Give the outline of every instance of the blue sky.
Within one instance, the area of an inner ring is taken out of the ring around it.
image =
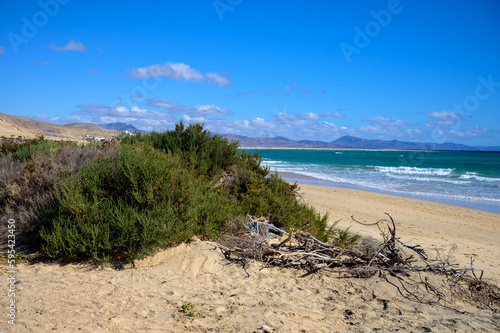
[[[474,145],[500,145],[500,4],[496,1],[310,1],[209,0],[205,1],[97,1],[65,0],[20,1],[4,0],[0,7],[0,112],[61,124],[77,122],[107,123],[121,121],[145,130],[162,130],[172,128],[177,121],[202,122],[213,132],[265,137],[284,136],[293,139],[332,141],[344,135],[352,135],[370,139],[405,140],[440,143],[448,141]]]

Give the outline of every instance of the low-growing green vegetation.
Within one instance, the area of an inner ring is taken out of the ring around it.
[[[189,303],[183,302],[183,303],[181,306],[181,311],[188,317],[195,317],[196,315],[197,310],[195,310],[195,306],[193,303]]]
[[[10,155],[14,160],[24,161],[32,159],[37,153],[42,152],[48,155],[57,150],[64,145],[71,145],[75,146],[76,144],[71,142],[51,141],[47,140],[42,136],[30,139],[14,138],[2,138],[0,145],[0,156],[5,156]]]
[[[9,216],[14,216],[20,225],[18,237],[29,239],[32,247],[43,250],[49,256],[68,260],[93,259],[96,264],[105,264],[118,260],[133,260],[141,258],[169,245],[189,240],[193,236],[217,239],[226,229],[228,222],[248,214],[257,217],[264,217],[276,226],[306,231],[324,241],[337,233],[326,230],[328,216],[317,213],[315,209],[296,199],[298,185],[285,182],[276,174],[269,174],[269,169],[261,166],[262,158],[256,153],[239,152],[237,144],[217,135],[213,135],[199,124],[185,126],[181,121],[173,130],[160,133],[139,134],[122,138],[119,144],[108,144],[101,147],[54,143],[40,138],[31,144],[2,150],[0,164],[10,166],[0,171],[0,209]]]

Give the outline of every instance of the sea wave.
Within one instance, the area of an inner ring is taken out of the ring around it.
[[[461,177],[458,178],[463,179],[468,179],[481,181],[488,182],[500,182],[500,178],[488,177],[479,176],[477,173],[473,172],[467,172],[464,174],[459,176]]]
[[[490,205],[500,205],[500,172],[492,167],[496,164],[485,167],[472,168],[470,161],[466,163],[443,161],[439,163],[415,166],[389,165],[383,165],[393,161],[377,161],[378,155],[374,155],[368,164],[364,164],[358,160],[350,158],[349,154],[345,153],[341,155],[337,154],[337,158],[330,160],[318,152],[319,159],[312,156],[293,156],[296,160],[284,160],[264,158],[263,165],[267,165],[272,171],[287,172],[315,178],[319,181],[332,182],[349,186],[356,186],[394,193],[398,193],[431,198],[440,198],[444,200],[484,203]]]
[[[397,193],[415,195],[425,197],[431,197],[447,199],[470,202],[481,202],[495,204],[500,204],[500,199],[492,193],[488,193],[482,192],[481,194],[477,193],[460,194],[450,188],[444,191],[444,187],[439,190],[428,188],[429,191],[420,191],[416,190],[415,186],[410,186],[410,188],[406,188],[406,186],[401,187],[401,184],[395,183],[394,184],[382,183],[374,179],[359,179],[347,177],[340,177],[329,174],[303,171],[301,172],[295,172],[295,173],[315,178],[319,180],[329,181],[340,184],[350,184],[363,187],[370,188]],[[455,185],[462,185],[469,186],[469,182],[466,184],[461,184],[457,182],[449,181],[444,183],[449,183]],[[414,180],[414,185],[418,184]]]
[[[449,199],[454,200],[470,202],[471,201],[477,202],[481,202],[493,204],[500,204],[500,199],[498,198],[485,196],[475,195],[466,195],[446,193],[419,192],[412,192],[411,195],[421,196],[425,197],[426,196]]]
[[[404,176],[389,174],[386,175],[391,178],[405,180],[409,180],[421,182],[441,182],[458,185],[464,185],[472,183],[470,182],[472,181],[464,180],[455,180],[450,178],[436,177],[433,178],[429,177],[417,177],[409,175]]]
[[[417,175],[427,175],[446,176],[450,175],[455,170],[451,168],[428,168],[408,167],[404,166],[396,167],[374,166],[375,170],[384,173],[402,174]]]

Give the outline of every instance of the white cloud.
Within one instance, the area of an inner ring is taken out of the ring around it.
[[[446,130],[441,130],[442,135],[451,137],[462,138],[471,138],[486,137],[490,137],[491,133],[485,128],[484,128],[477,126],[472,126],[465,130],[456,130],[452,129]]]
[[[43,115],[37,115],[37,119],[51,123],[62,125],[66,124],[75,123],[91,123],[90,119],[88,118],[84,118],[76,115],[67,117],[54,117],[50,118],[49,116]]]
[[[435,120],[431,121],[426,124],[427,127],[435,128],[439,128],[444,127],[445,131],[449,131],[449,127],[455,126],[455,127],[459,125],[464,120],[470,116],[458,114],[452,111],[441,110],[443,111],[435,111],[427,113],[426,116]]]
[[[326,125],[334,128],[336,129],[339,127],[336,124],[325,121],[322,121],[324,122],[322,123]],[[342,129],[347,129],[347,127],[343,126]]]
[[[250,125],[256,128],[271,128],[275,127],[275,125],[274,123],[265,121],[263,118],[258,117],[250,121],[248,125]]]
[[[253,91],[243,92],[239,92],[235,93],[235,97],[239,97],[244,96],[255,94],[257,93],[256,91],[252,90]]]
[[[281,122],[290,125],[298,126],[302,126],[310,122],[313,122],[322,118],[339,118],[346,116],[338,112],[334,113],[327,112],[319,114],[317,113],[311,112],[300,114],[296,114],[284,112],[280,112],[275,118],[274,121]]]
[[[284,90],[289,91],[296,89],[300,88],[299,87],[299,85],[295,83],[296,84],[293,84],[289,86],[285,86],[284,89]]]
[[[289,91],[298,90],[300,91],[300,94],[307,96],[309,96],[312,92],[312,90],[308,88],[305,88],[301,87],[296,83],[288,86],[283,87],[285,88],[283,89],[288,92],[286,94],[287,96]],[[326,93],[325,89],[320,91],[321,94]],[[299,94],[298,96],[300,96]]]
[[[74,42],[72,39],[69,43],[63,46],[59,47],[57,47],[55,43],[50,43],[52,44],[47,45],[47,47],[53,49],[57,51],[75,51],[82,52],[86,50],[86,46],[82,44],[84,43],[78,42]]]
[[[86,104],[78,105],[77,108],[80,109],[71,113],[78,115],[83,115],[103,117],[105,116],[110,117],[118,117],[122,118],[131,117],[137,119],[146,119],[169,120],[173,120],[173,116],[161,112],[143,109],[136,106],[134,106],[128,109],[122,106],[111,107],[109,106],[105,106],[99,103],[90,104]]]
[[[316,113],[308,112],[310,113],[305,113],[302,115],[306,118],[314,120],[318,120],[320,119],[320,115]]]
[[[439,128],[443,126],[453,126],[457,124],[457,122],[449,120],[445,120],[441,121],[433,122],[429,122],[425,125],[428,127],[435,128]]]
[[[169,99],[165,99],[151,98],[153,99],[149,99],[146,103],[146,105],[153,107],[158,107],[168,109],[171,114],[181,113],[184,112],[185,107],[173,101],[167,100]]]
[[[363,138],[370,139],[391,140],[396,139],[406,141],[418,140],[422,139],[424,134],[418,127],[414,128],[405,128],[407,125],[403,122],[406,125],[400,126],[396,125],[400,123],[398,121],[394,122],[390,120],[380,120],[378,124],[363,126],[359,127],[356,131],[356,135]]]
[[[5,54],[6,53],[5,48],[4,46],[0,46],[0,54]]]
[[[376,117],[365,119],[362,121],[367,122],[378,123],[384,126],[389,127],[401,127],[408,126],[410,125],[401,120],[388,118],[389,117],[376,116]]]
[[[132,69],[128,71],[130,77],[135,78],[160,77],[167,77],[178,80],[195,81],[201,82],[205,76],[200,72],[183,63],[174,63],[168,62],[164,65],[159,65],[155,64],[148,67],[143,67]]]
[[[191,116],[213,116],[226,115],[230,114],[230,110],[213,105],[202,105],[188,106],[184,106],[176,102],[167,99],[163,99],[153,98],[146,101],[146,105],[153,107],[159,107],[167,110],[171,114],[177,114],[184,113]]]
[[[187,113],[193,115],[225,115],[229,114],[229,110],[220,108],[214,105],[197,105],[191,108],[187,107]]]
[[[244,135],[252,137],[270,137],[283,136],[295,140],[299,140],[303,139],[331,141],[345,134],[356,135],[355,130],[345,126],[341,128],[332,123],[318,121],[307,117],[311,115],[281,112],[268,121],[261,117],[257,117],[251,120],[235,120],[218,117],[204,118],[204,124],[211,131],[222,134],[235,134]]]
[[[306,120],[300,115],[290,113],[280,112],[279,114],[274,117],[273,121],[281,123],[285,125],[286,126],[303,126],[306,124]]]
[[[474,126],[466,129],[434,128],[408,124],[401,120],[378,116],[366,120],[366,126],[354,127],[341,123],[335,123],[331,121],[325,121],[327,117],[334,118],[332,113],[320,113],[308,112],[300,114],[281,112],[269,119],[259,116],[248,119],[232,119],[225,117],[227,110],[211,104],[191,106],[184,106],[166,99],[151,99],[146,102],[151,106],[165,108],[161,112],[136,106],[132,107],[118,106],[114,107],[98,104],[83,104],[78,106],[78,110],[70,117],[64,118],[52,118],[53,122],[60,123],[81,122],[96,123],[125,122],[143,130],[154,130],[158,131],[172,129],[177,121],[182,120],[187,123],[203,123],[205,127],[214,133],[225,134],[238,134],[253,137],[271,137],[282,136],[295,140],[311,140],[332,141],[344,135],[351,135],[369,139],[436,142],[446,140],[460,139],[466,141],[479,138],[491,137],[492,133],[485,128]],[[338,114],[336,118],[342,118]]]
[[[216,73],[206,73],[206,77],[211,81],[215,83],[220,87],[230,85],[230,81],[224,77],[223,77]]]
[[[466,117],[467,116],[458,114],[453,111],[447,112],[449,111],[443,110],[441,111],[434,111],[426,114],[427,117],[440,120],[462,120],[466,118]]]
[[[132,78],[167,77],[172,79],[179,80],[202,82],[206,78],[210,83],[215,83],[220,86],[226,86],[230,84],[229,80],[215,73],[208,73],[204,74],[200,71],[195,69],[188,65],[183,63],[178,63],[166,62],[164,65],[156,64],[146,67],[135,68],[128,70],[128,75]]]
[[[331,113],[333,112],[326,112],[319,115],[322,118],[341,118],[346,117],[345,115],[339,112]]]
[[[184,115],[183,114],[182,119],[185,123],[205,123],[206,119],[207,118],[201,117],[191,117],[188,115]]]

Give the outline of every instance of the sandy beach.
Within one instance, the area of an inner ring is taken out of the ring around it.
[[[257,262],[249,262],[245,267],[224,257],[217,243],[196,240],[162,251],[153,256],[127,266],[122,270],[94,268],[90,263],[63,265],[53,263],[21,264],[17,265],[16,304],[18,310],[15,326],[8,324],[8,317],[4,314],[0,323],[0,332],[263,332],[260,328],[265,325],[278,332],[498,332],[500,328],[500,316],[498,312],[459,301],[450,304],[455,310],[433,305],[425,305],[402,298],[394,288],[378,275],[366,279],[342,278],[327,272],[307,275],[302,271],[265,266]],[[305,201],[323,213],[330,212],[330,223],[340,219],[338,226],[380,239],[378,228],[361,226],[350,219],[352,214],[360,221],[373,222],[386,217],[384,213],[390,213],[396,222],[398,235],[407,243],[421,245],[430,252],[435,248],[446,251],[454,242],[457,246],[455,257],[461,265],[468,266],[472,256],[476,268],[484,269],[484,278],[498,282],[500,274],[500,247],[499,236],[500,214],[421,200],[356,190],[302,184],[300,192]],[[182,304],[194,304],[194,318],[181,313]],[[9,299],[6,290],[1,292],[0,301],[5,313]],[[7,276],[7,263],[2,259],[2,275]]]
[[[389,213],[396,222],[397,233],[403,241],[413,244],[419,244],[429,251],[435,249],[447,252],[454,243],[457,247],[455,254],[458,263],[465,267],[470,265],[471,257],[474,261],[474,267],[484,269],[484,276],[500,282],[500,214],[486,211],[436,202],[360,190],[300,184],[300,192],[305,201],[311,204],[322,213],[330,212],[330,221],[339,221],[338,228],[349,228],[352,232],[371,236],[380,240],[380,231],[375,227],[368,227],[360,225],[352,220],[353,215],[357,221],[370,223],[389,218],[384,213]]]

